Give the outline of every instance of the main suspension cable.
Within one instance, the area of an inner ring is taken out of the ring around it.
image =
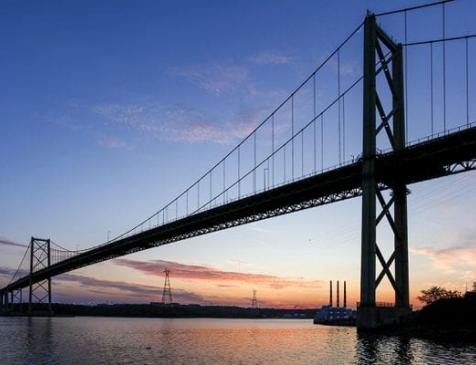
[[[457,0],[442,0],[440,1],[439,1],[428,3],[423,4],[411,7],[403,8],[391,11],[376,13],[375,16],[380,17],[397,14],[404,12],[406,12],[418,10],[443,4],[447,3],[451,3]]]

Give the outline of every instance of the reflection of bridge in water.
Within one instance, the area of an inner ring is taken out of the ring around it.
[[[405,39],[408,12],[425,10],[425,6],[368,16],[334,52],[249,135],[190,187],[155,214],[111,241],[82,251],[70,251],[48,240],[32,238],[29,248],[11,282],[0,291],[1,305],[8,309],[23,301],[22,289],[28,288],[28,300],[30,312],[34,302],[51,303],[51,277],[76,269],[142,250],[260,220],[356,197],[362,196],[361,284],[358,324],[360,328],[374,327],[389,321],[394,322],[410,311],[409,293],[407,205],[407,185],[476,169],[476,124],[470,122],[469,71],[468,43],[475,36],[445,37],[445,2],[441,2],[443,21],[443,37],[413,42],[396,43],[377,23],[379,17],[405,14]],[[407,77],[407,48],[430,47],[431,83],[431,133],[422,132],[421,114],[414,124],[408,122],[409,84]],[[462,42],[465,46],[465,68],[457,72],[463,72],[466,98],[462,125],[450,125],[447,116],[450,107],[460,110],[461,105],[454,106],[447,100],[452,91],[446,88],[446,54],[445,47],[446,42]],[[433,48],[442,47],[443,129],[435,131],[435,97]],[[363,74],[357,78],[342,71],[342,59],[353,41],[363,35]],[[377,240],[377,227],[385,219],[394,238],[393,253],[385,258]],[[395,293],[395,302],[392,308],[378,306],[375,291],[384,278],[388,279]],[[319,85],[326,87],[334,81],[337,88],[336,96],[327,100],[319,90]],[[413,126],[421,139],[409,144],[407,130]],[[362,123],[357,130],[348,118],[363,115]],[[356,135],[363,143],[355,142]],[[377,264],[381,269],[377,276]]]

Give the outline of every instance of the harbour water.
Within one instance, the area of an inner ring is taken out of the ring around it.
[[[81,317],[65,318],[42,318],[0,317],[0,364],[33,365],[144,364],[325,364],[476,364],[476,344],[452,342],[445,343],[419,339],[405,339],[396,337],[359,335],[353,327],[330,327],[313,325],[311,320],[185,319],[108,318]]]

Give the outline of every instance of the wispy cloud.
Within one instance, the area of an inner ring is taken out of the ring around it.
[[[245,115],[237,115],[242,120],[235,123],[224,123],[220,124],[212,121],[203,113],[195,109],[178,106],[164,106],[151,103],[145,103],[143,104],[130,104],[126,105],[118,104],[105,104],[95,107],[95,112],[106,120],[106,123],[122,125],[144,134],[151,135],[162,140],[177,142],[197,143],[210,142],[227,144],[232,143],[243,138],[251,132],[256,126],[256,122],[250,119]],[[112,145],[122,145],[119,141],[111,140]]]
[[[250,82],[248,69],[244,66],[238,65],[225,65],[216,64],[212,65],[191,66],[186,68],[172,70],[176,75],[184,77],[206,91],[215,95],[219,95],[242,88],[245,88],[249,87]]]
[[[109,280],[105,280],[69,273],[65,273],[54,278],[55,285],[56,287],[54,291],[55,301],[64,302],[91,302],[91,298],[96,302],[104,302],[110,298],[114,298],[116,302],[129,302],[133,303],[144,302],[157,301],[161,294],[163,288],[137,283],[125,282]],[[194,292],[174,287],[173,296],[175,301],[182,303],[210,304],[211,303],[202,296]],[[0,282],[7,284],[16,270],[4,266],[0,266]],[[87,295],[78,291],[78,287],[87,291]],[[97,295],[90,295],[94,293]]]
[[[0,276],[8,277],[10,278],[15,272],[15,270],[13,269],[2,266],[0,266]]]
[[[130,145],[120,138],[113,136],[104,136],[99,139],[99,144],[104,147],[110,149],[129,149]]]
[[[4,238],[0,238],[0,244],[2,245],[15,247],[19,247],[24,248],[28,247],[27,245],[20,243],[9,240]]]
[[[121,138],[107,132],[102,131],[97,128],[97,124],[91,123],[86,123],[83,121],[79,121],[81,118],[75,118],[74,115],[91,112],[87,108],[80,104],[75,102],[67,105],[69,112],[64,112],[58,115],[51,114],[45,116],[46,120],[50,123],[68,130],[75,133],[87,136],[94,140],[99,146],[109,149],[131,149],[132,145]]]
[[[253,56],[249,59],[252,63],[260,65],[280,65],[289,64],[294,60],[291,56],[281,53],[266,51],[257,54]]]
[[[429,257],[432,261],[433,265],[438,269],[450,273],[461,272],[467,269],[474,271],[476,268],[475,264],[476,260],[476,242],[470,243],[461,245],[438,249],[430,247],[411,247],[410,249],[412,253]]]
[[[101,294],[105,297],[114,293],[113,291],[119,292],[122,297],[131,297],[138,301],[150,301],[157,300],[161,292],[162,288],[142,284],[116,281],[104,280],[73,274],[63,274],[55,279],[54,281],[71,283],[75,283],[90,290],[95,290],[95,292]],[[208,303],[202,296],[193,292],[177,288],[174,288],[173,295],[175,300],[182,303]]]
[[[118,265],[134,269],[150,275],[159,276],[163,276],[164,269],[167,268],[172,271],[175,278],[212,281],[234,282],[238,282],[257,285],[274,289],[282,289],[288,287],[311,288],[320,288],[321,282],[317,280],[308,280],[301,278],[289,278],[263,274],[225,271],[206,266],[198,265],[189,265],[176,262],[160,260],[146,261],[139,261],[127,259],[118,259],[113,261]]]

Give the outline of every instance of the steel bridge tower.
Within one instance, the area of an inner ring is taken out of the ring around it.
[[[24,309],[23,305],[27,304],[27,311],[30,316],[33,312],[33,304],[41,304],[38,309],[42,310],[46,307],[47,314],[52,315],[51,298],[51,277],[38,281],[33,281],[33,274],[41,270],[51,266],[51,241],[48,239],[43,239],[31,237],[30,244],[28,248],[29,254],[28,297],[28,303],[23,302],[23,288],[15,289],[9,291],[5,291],[1,297],[0,303],[3,309],[21,311]]]
[[[358,309],[358,328],[367,329],[390,323],[398,322],[400,318],[410,311],[409,298],[408,241],[407,208],[407,188],[404,182],[397,179],[389,181],[380,181],[376,170],[377,148],[377,136],[383,132],[393,151],[403,150],[405,146],[404,77],[403,70],[402,44],[397,44],[377,25],[375,16],[368,13],[364,25],[364,73],[363,96],[363,123],[362,202],[361,271],[360,303]],[[377,227],[384,218],[389,222],[394,238],[394,251],[388,259],[384,258],[376,240]],[[386,275],[395,293],[395,307],[378,306],[376,302],[376,289]],[[379,96],[377,78],[383,72],[384,84],[392,96],[388,106]],[[376,262],[377,258],[383,270],[376,277]],[[383,193],[384,190],[390,191],[390,197],[386,200]],[[376,215],[377,201],[381,207],[380,214]],[[393,263],[395,275],[393,275],[390,268]]]
[[[28,313],[32,314],[32,308],[34,299],[39,304],[46,304],[48,313],[52,315],[51,298],[51,277],[35,283],[32,280],[32,274],[35,272],[48,267],[51,265],[51,243],[50,239],[42,239],[31,237],[30,244],[30,275],[29,290]]]

